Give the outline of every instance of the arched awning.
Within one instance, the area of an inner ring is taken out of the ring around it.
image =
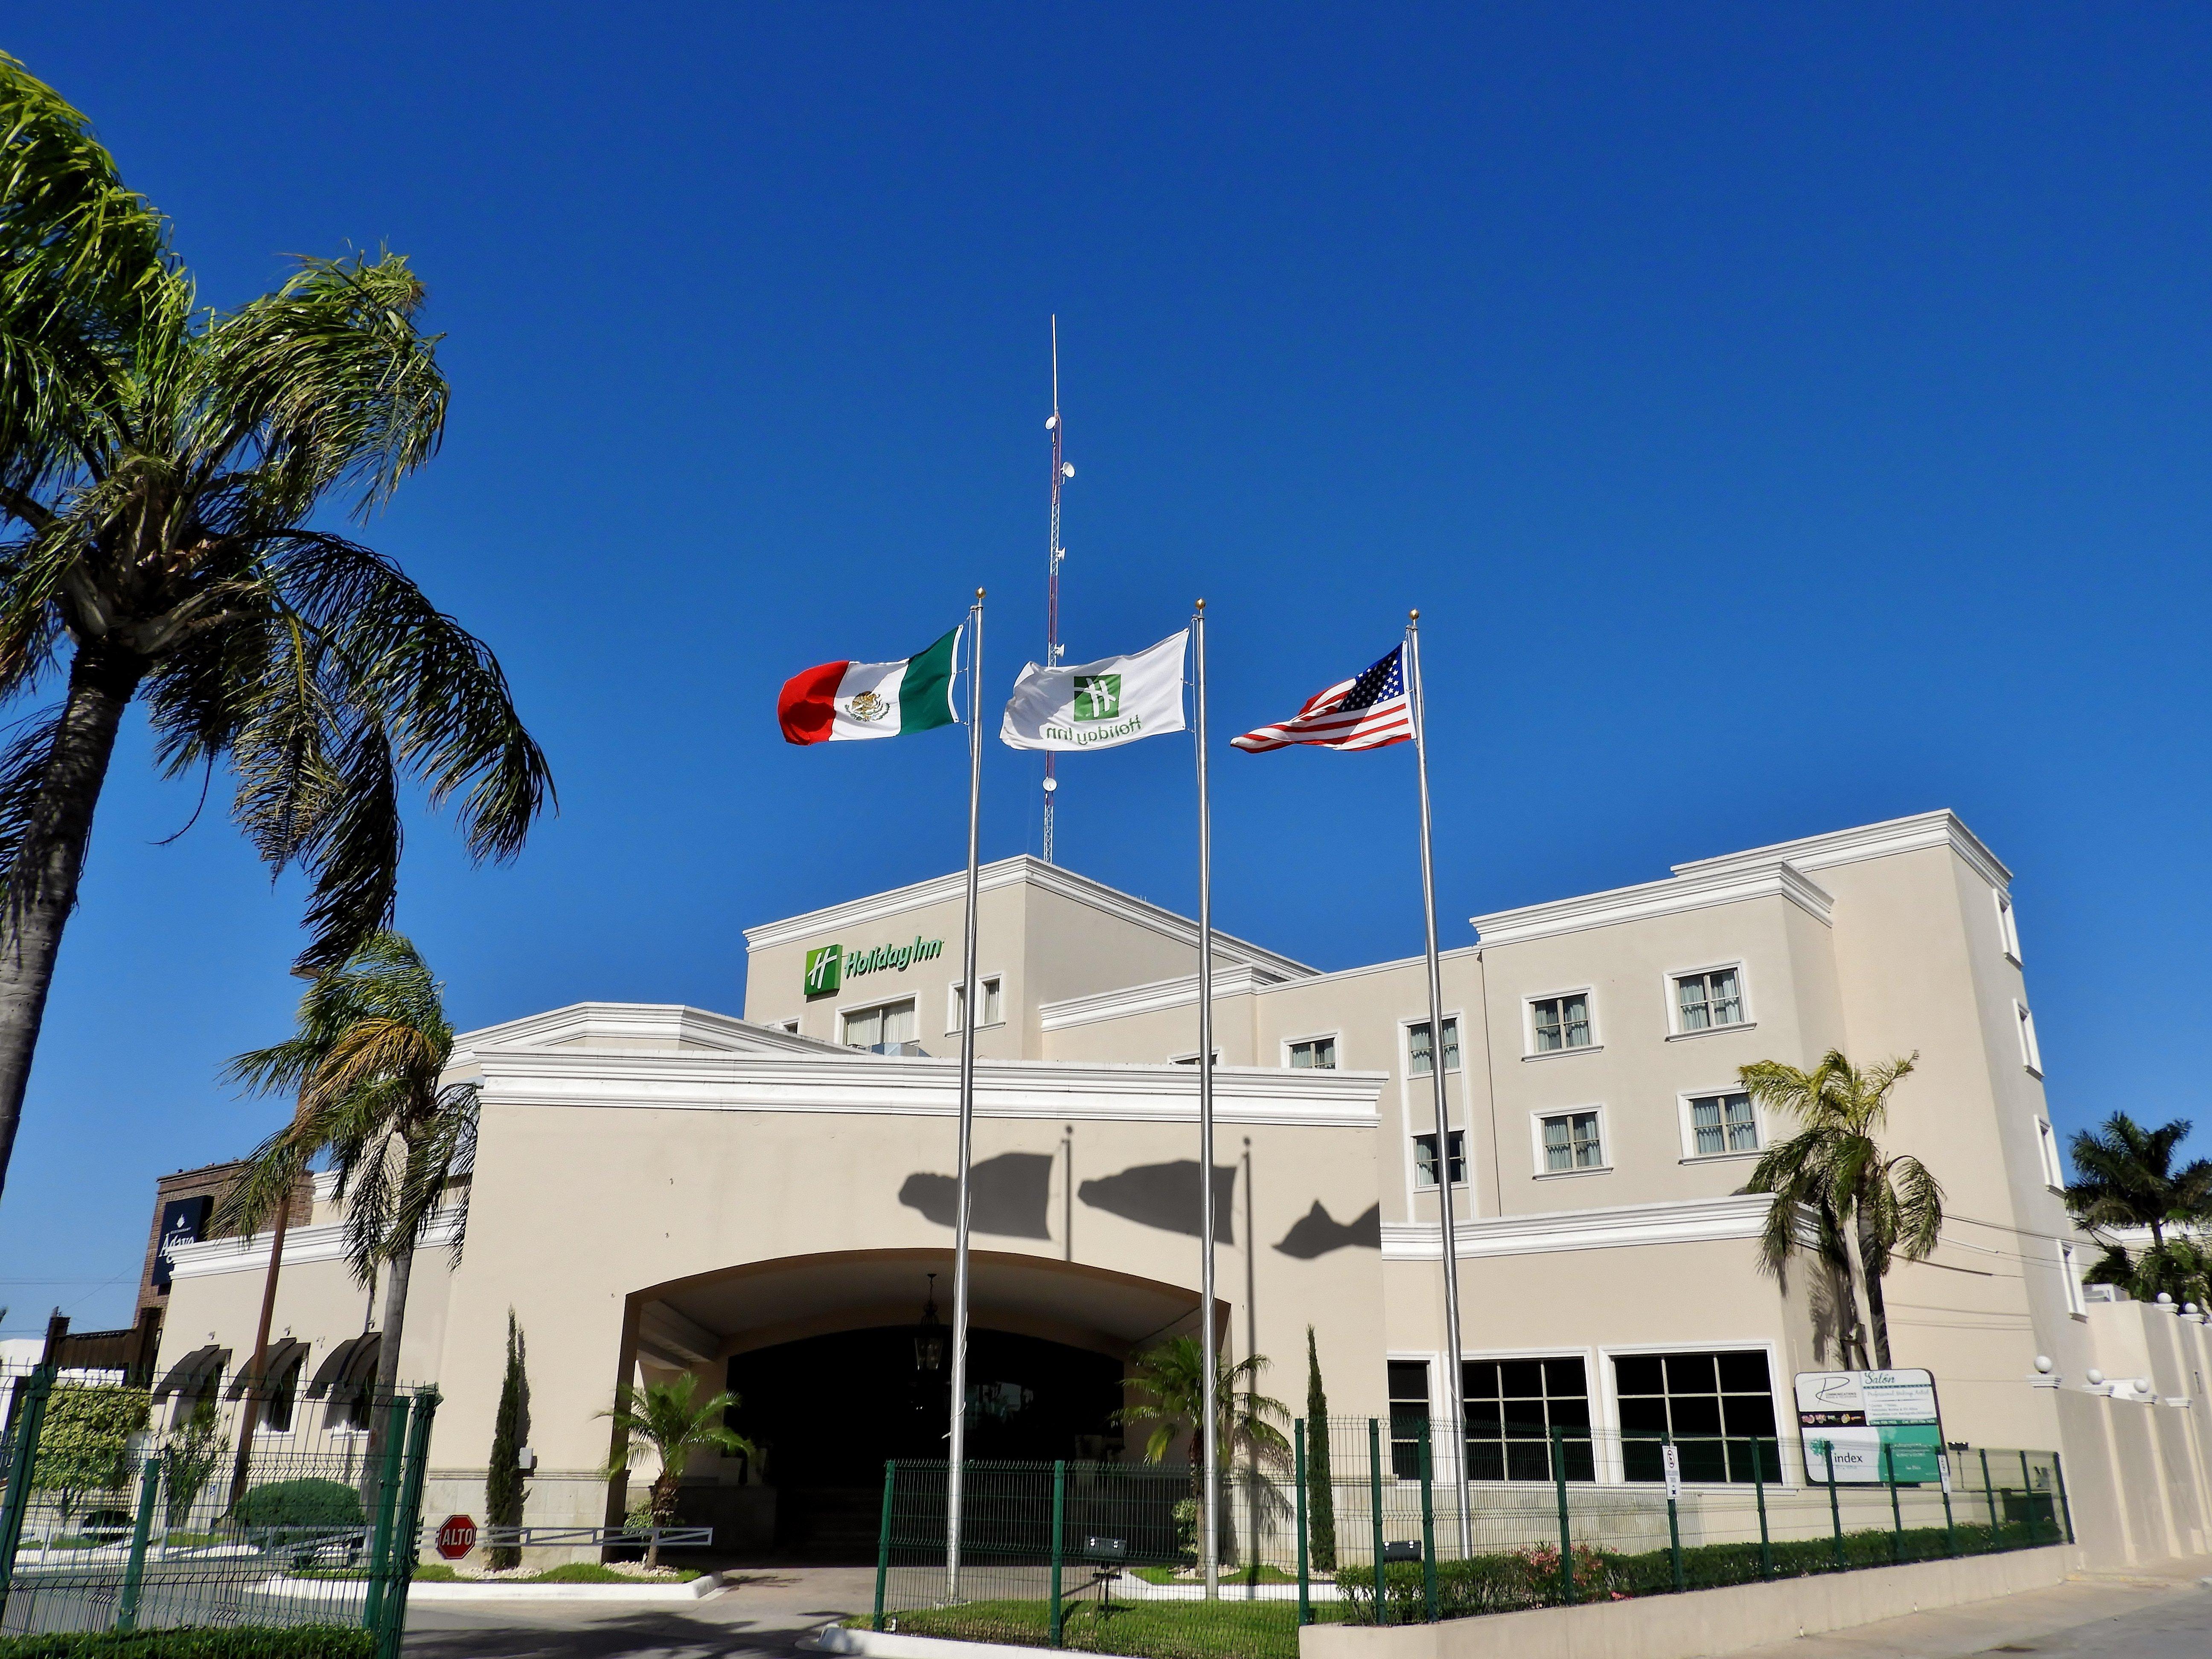
[[[380,1347],[381,1334],[369,1333],[337,1345],[320,1364],[305,1393],[307,1400],[319,1400],[327,1395],[339,1401],[354,1399],[374,1381]]]
[[[290,1368],[301,1363],[308,1352],[309,1344],[297,1340],[283,1339],[271,1344],[266,1356],[264,1374],[271,1385],[281,1384]],[[251,1377],[252,1367],[250,1358],[248,1364],[240,1368],[226,1394],[226,1398],[235,1401],[246,1395]]]
[[[188,1353],[171,1368],[151,1395],[152,1401],[158,1404],[174,1394],[193,1395],[201,1391],[211,1378],[218,1379],[228,1366],[232,1350],[210,1343]]]

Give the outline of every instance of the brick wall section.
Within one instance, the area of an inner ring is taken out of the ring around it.
[[[177,1172],[158,1178],[137,1302],[138,1309],[167,1309],[167,1292],[154,1287],[152,1279],[164,1207],[172,1200],[207,1194],[219,1201],[233,1178],[244,1166],[242,1160],[233,1160]],[[294,1191],[290,1211],[290,1225],[306,1225],[312,1218],[313,1192],[312,1177],[303,1176]]]

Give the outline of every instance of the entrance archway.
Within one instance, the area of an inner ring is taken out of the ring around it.
[[[822,1254],[754,1263],[665,1284],[634,1295],[635,1357],[647,1364],[702,1370],[739,1396],[730,1423],[763,1449],[758,1467],[727,1466],[720,1479],[772,1488],[775,1550],[817,1559],[872,1560],[884,1460],[944,1458],[950,1407],[950,1355],[932,1372],[918,1362],[915,1339],[933,1272],[939,1316],[950,1321],[951,1258],[945,1249]],[[1129,1355],[1165,1335],[1194,1328],[1200,1298],[1184,1288],[1045,1257],[977,1251],[971,1257],[968,1455],[980,1460],[1048,1460],[1118,1456],[1122,1435],[1113,1421]]]

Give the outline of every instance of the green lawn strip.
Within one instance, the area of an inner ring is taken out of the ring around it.
[[[0,1638],[0,1659],[372,1659],[376,1638],[359,1628],[331,1626],[301,1626],[286,1627],[243,1627],[160,1630],[119,1634],[113,1632],[70,1632]]]
[[[1297,1581],[1296,1574],[1271,1565],[1263,1565],[1256,1568],[1223,1568],[1218,1577],[1224,1587],[1256,1582],[1262,1584],[1294,1584]],[[1133,1575],[1152,1583],[1165,1585],[1197,1585],[1203,1580],[1187,1575],[1190,1570],[1164,1565],[1146,1565],[1129,1569]]]
[[[1063,1628],[1063,1645],[1070,1650],[1164,1659],[1296,1659],[1298,1643],[1295,1601],[1243,1602],[1226,1599],[1217,1601],[1115,1601],[1109,1609],[1092,1601],[1068,1605]],[[895,1614],[898,1633],[1042,1647],[1049,1641],[1048,1604],[1042,1600],[968,1602],[956,1607],[902,1611]],[[847,1620],[848,1628],[866,1628],[871,1621],[865,1617]],[[1316,1618],[1330,1618],[1335,1610],[1316,1607]]]

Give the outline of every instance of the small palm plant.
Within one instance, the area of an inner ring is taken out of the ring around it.
[[[653,1528],[664,1528],[674,1524],[679,1482],[692,1452],[711,1449],[730,1455],[757,1455],[756,1446],[724,1423],[723,1413],[738,1404],[738,1395],[725,1389],[702,1402],[696,1401],[698,1376],[687,1371],[667,1382],[648,1382],[640,1394],[617,1399],[615,1407],[599,1414],[614,1419],[618,1439],[605,1471],[610,1478],[626,1473],[632,1455],[648,1449],[657,1455],[660,1467],[651,1485],[649,1510]],[[644,1564],[648,1571],[658,1569],[659,1538],[650,1539]]]
[[[2069,1212],[2105,1246],[2105,1255],[2083,1276],[2087,1282],[2118,1285],[2145,1302],[2165,1291],[2179,1301],[2205,1302],[2209,1292],[2205,1241],[2189,1235],[2212,1227],[2212,1160],[2198,1158],[2176,1170],[2174,1156],[2194,1127],[2188,1120],[2177,1120],[2148,1129],[2123,1113],[2115,1113],[2098,1130],[2077,1132],[2069,1147],[2077,1179],[2064,1190]],[[2133,1256],[2110,1233],[2139,1228],[2149,1232],[2150,1245]]]
[[[1850,1256],[1855,1252],[1866,1291],[1875,1367],[1887,1370],[1892,1365],[1882,1280],[1893,1261],[1924,1260],[1941,1240],[1944,1199],[1940,1184],[1916,1158],[1885,1152],[1876,1138],[1885,1124],[1891,1091],[1916,1067],[1917,1054],[1860,1069],[1832,1049],[1809,1072],[1772,1060],[1740,1067],[1739,1082],[1762,1106],[1800,1118],[1804,1128],[1762,1155],[1743,1191],[1774,1195],[1762,1234],[1762,1262],[1778,1274],[1801,1245],[1801,1215],[1809,1211],[1817,1222],[1817,1253],[1843,1273],[1845,1296],[1856,1325],[1856,1306],[1849,1292]]]
[[[1140,1397],[1113,1414],[1115,1423],[1152,1422],[1145,1452],[1147,1462],[1161,1462],[1181,1435],[1191,1436],[1191,1490],[1195,1515],[1205,1514],[1203,1455],[1196,1437],[1211,1393],[1218,1467],[1224,1471],[1239,1455],[1277,1470],[1291,1462],[1293,1448],[1280,1425],[1290,1419],[1289,1410],[1279,1401],[1257,1393],[1256,1378],[1272,1362],[1256,1353],[1233,1362],[1219,1356],[1213,1389],[1206,1388],[1202,1344],[1197,1336],[1177,1336],[1160,1343],[1138,1358],[1123,1385]]]

